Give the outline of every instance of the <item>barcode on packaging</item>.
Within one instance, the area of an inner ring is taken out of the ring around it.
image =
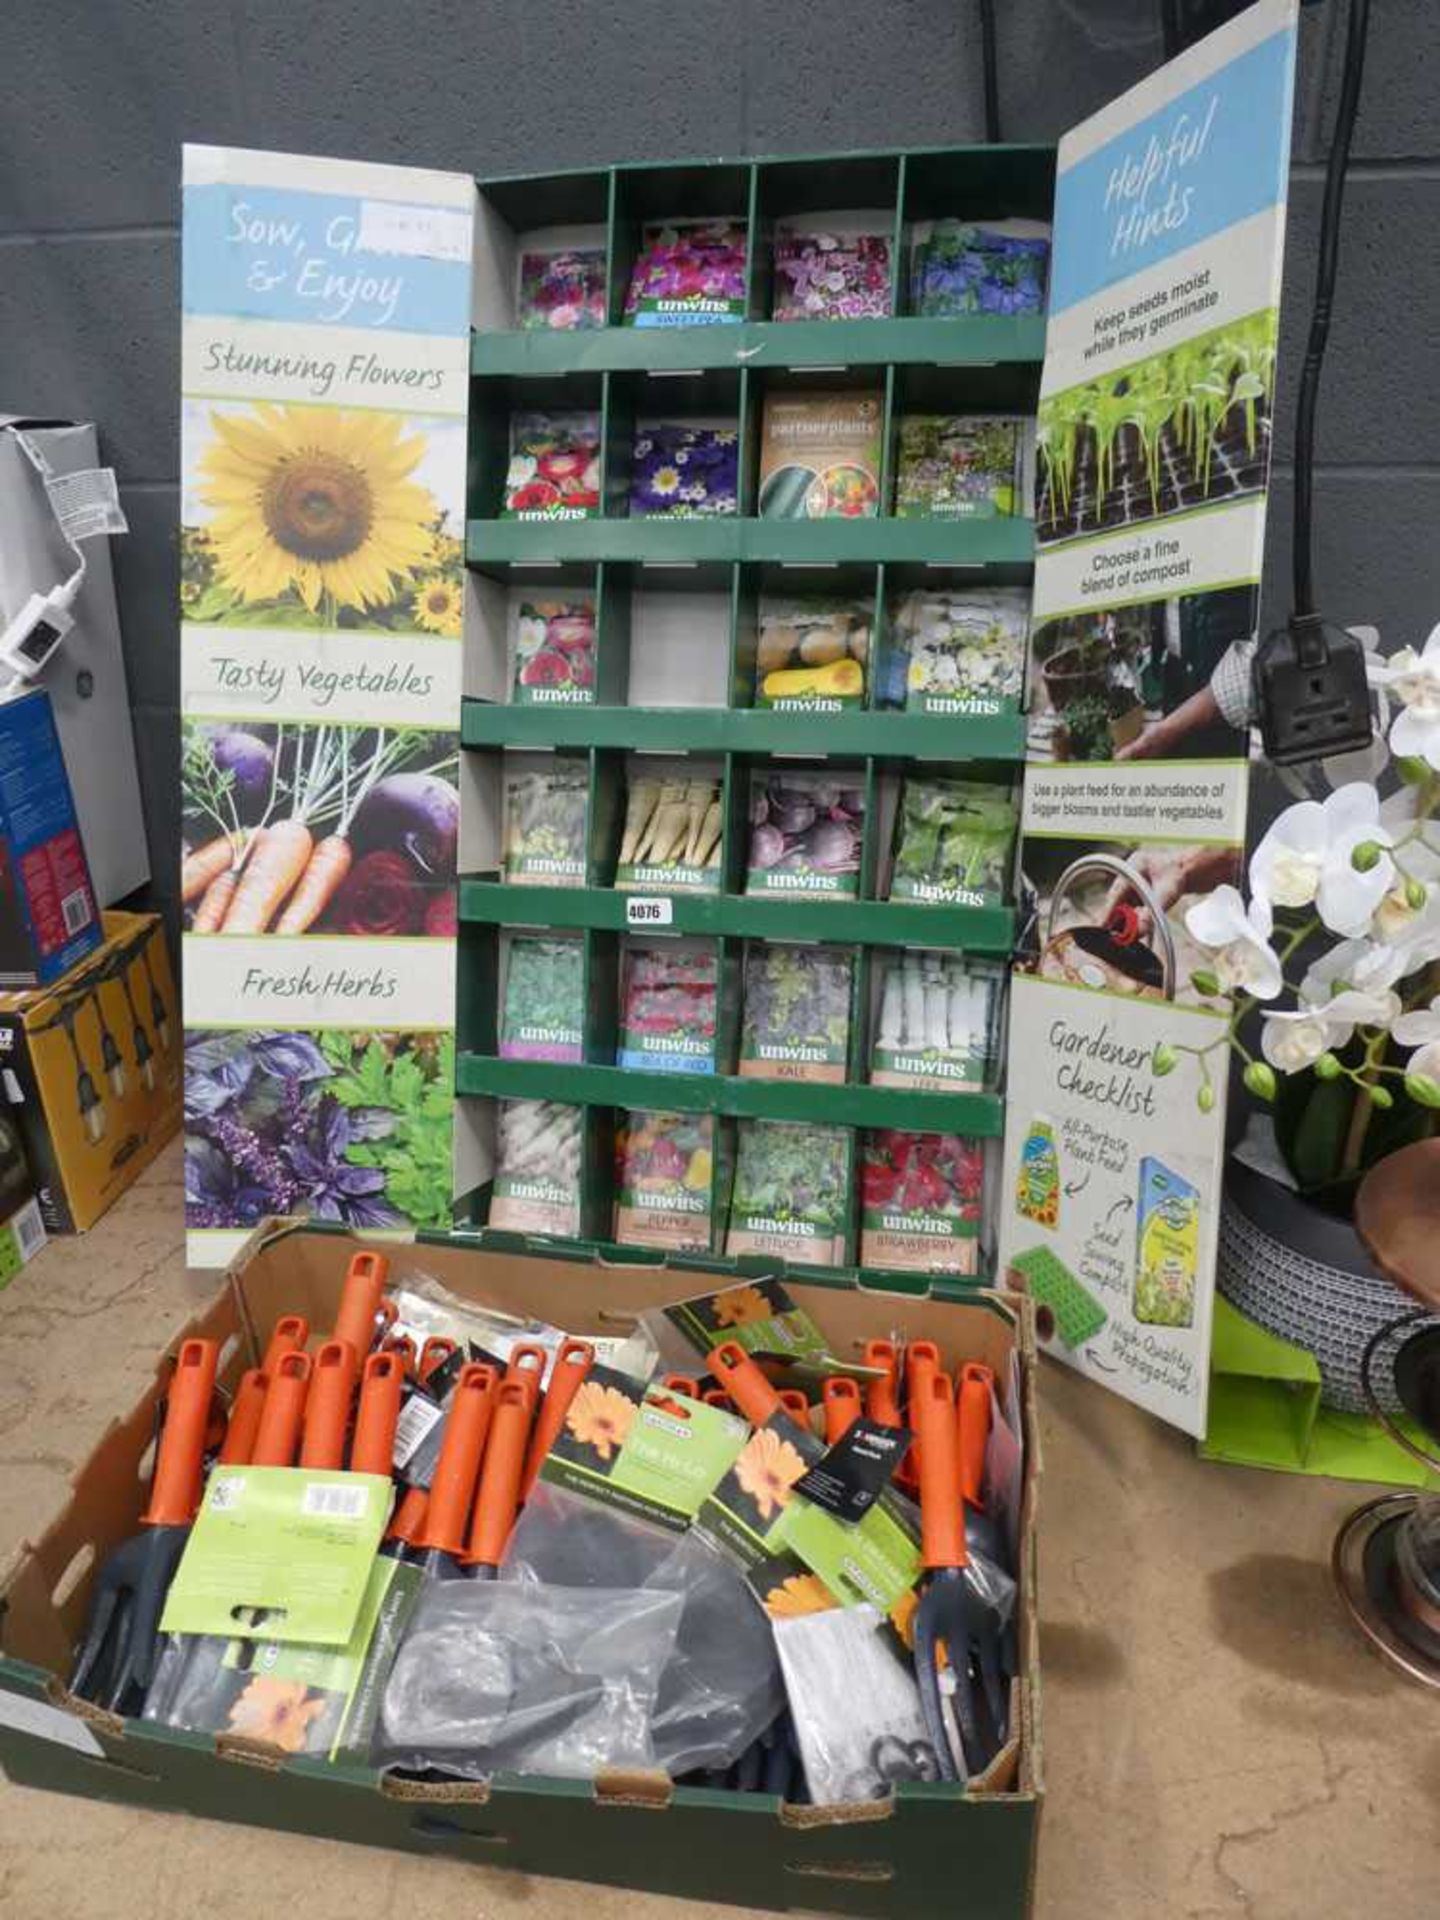
[[[308,1483],[303,1490],[301,1501],[301,1511],[305,1516],[349,1520],[358,1520],[364,1518],[369,1502],[369,1491],[364,1485],[351,1486],[335,1483]]]
[[[442,1408],[417,1393],[411,1396],[403,1406],[397,1420],[392,1458],[395,1469],[402,1470],[407,1467],[424,1441],[442,1417]]]
[[[61,902],[61,911],[66,934],[72,935],[80,931],[91,922],[92,911],[88,893],[82,888],[73,891],[64,896]]]
[[[38,1204],[33,1198],[15,1214],[12,1224],[22,1261],[28,1261],[46,1243],[46,1235]]]

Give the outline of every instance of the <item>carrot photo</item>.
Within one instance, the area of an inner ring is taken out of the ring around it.
[[[458,743],[455,733],[385,728],[190,721],[186,727],[182,775],[183,831],[181,886],[187,931],[196,934],[320,934],[380,937],[453,936],[458,825]]]
[[[463,611],[463,546],[460,522],[465,452],[463,423],[366,410],[268,403],[234,404],[193,401],[184,408],[184,467],[187,479],[182,506],[180,593],[183,620],[224,626],[412,632],[459,638]]]

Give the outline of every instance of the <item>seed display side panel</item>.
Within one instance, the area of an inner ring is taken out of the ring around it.
[[[444,1226],[450,1220],[461,657],[467,590],[463,553],[474,182],[464,175],[192,145],[184,150],[180,570],[187,1253],[192,1266],[224,1265],[256,1221],[270,1213],[312,1216],[375,1232]]]
[[[1228,1075],[1228,1026],[1218,994],[1269,964],[1264,931],[1242,905],[1250,685],[1267,498],[1295,60],[1297,0],[1262,0],[1065,137],[1059,146],[1050,309],[1038,421],[1035,566],[1021,866],[1030,928],[1017,958],[1009,1047],[1007,1135],[1000,1206],[1000,1270],[1039,1301],[1046,1342],[1057,1357],[1189,1432],[1204,1433]]]

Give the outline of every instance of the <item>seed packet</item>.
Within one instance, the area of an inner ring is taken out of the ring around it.
[[[745,892],[809,894],[819,898],[856,898],[864,833],[864,790],[858,774],[843,779],[829,773],[768,769],[752,774],[750,829]]]
[[[770,392],[765,399],[761,434],[759,512],[764,517],[811,519],[831,517],[875,517],[879,510],[883,403],[878,390],[826,392]]]
[[[894,621],[894,646],[904,663],[906,709],[912,712],[971,714],[1017,713],[1023,687],[1030,598],[1025,588],[978,588],[941,591],[919,590],[905,597]],[[887,670],[884,691],[891,694],[895,676]]]
[[[750,943],[746,953],[739,1073],[745,1077],[842,1083],[846,1078],[854,965],[852,949]]]
[[[851,223],[837,220],[832,229],[812,223],[802,227],[777,222],[774,243],[774,289],[773,318],[777,321],[847,319],[889,316],[891,309],[891,242],[886,231],[845,231]]]
[[[849,1254],[853,1138],[844,1128],[755,1120],[742,1122],[739,1127],[735,1177],[725,1249],[728,1257],[757,1253],[780,1257],[794,1263],[832,1266],[845,1264]]]
[[[970,1274],[977,1272],[983,1203],[984,1150],[979,1141],[954,1135],[901,1132],[885,1129],[864,1135],[861,1152],[861,1265],[903,1271],[937,1271]]]
[[[746,299],[746,232],[743,224],[722,220],[655,224],[645,227],[626,297],[624,322],[637,327],[696,325],[737,322],[744,318]]]
[[[993,1085],[998,1067],[1003,970],[952,952],[913,950],[885,957],[880,963],[879,1008],[872,1049],[870,1077],[872,1084],[911,1087],[936,1087],[949,1091],[981,1090]]]
[[[675,517],[734,515],[737,510],[738,462],[738,434],[735,429],[676,423],[643,423],[636,428],[629,509],[637,517],[661,515]]]
[[[717,774],[701,774],[679,764],[672,770],[634,762],[614,886],[623,889],[711,892],[719,891],[723,817],[720,782]]]
[[[518,936],[509,942],[501,1017],[499,1053],[502,1058],[580,1062],[584,1013],[583,951],[580,940]]]
[[[919,223],[915,229],[911,277],[911,309],[917,317],[949,317],[972,314],[1017,315],[1043,313],[1050,246],[1049,229],[1046,224],[1021,218],[979,221],[943,220]]]
[[[525,412],[511,418],[509,463],[501,518],[538,519],[581,519],[599,514],[600,417],[596,412]]]
[[[890,898],[968,906],[998,906],[1005,902],[1018,814],[1014,795],[1009,786],[912,774],[905,779],[897,822],[894,866]]]
[[[785,711],[834,712],[863,705],[873,617],[870,603],[818,599],[795,600],[767,598],[760,602],[756,665],[755,706]]]
[[[979,416],[918,414],[904,416],[899,423],[895,508],[896,518],[984,518],[1015,515],[1021,496],[1021,444],[1019,424],[1015,419]]]
[[[649,1111],[623,1112],[616,1136],[616,1199],[613,1234],[618,1243],[659,1248],[666,1251],[710,1251],[713,1237],[712,1201],[715,1124],[710,1116]]]
[[[606,258],[604,248],[563,248],[526,251],[521,255],[517,307],[521,330],[573,330],[603,328],[606,323]]]
[[[552,766],[510,774],[506,779],[502,875],[506,883],[583,886],[586,869],[587,768],[579,762],[558,760]]]
[[[1188,1327],[1193,1323],[1195,1283],[1199,1257],[1200,1199],[1197,1187],[1155,1157],[1141,1158],[1137,1237],[1137,1263],[1133,1297],[1134,1318],[1142,1324]]]
[[[595,623],[593,603],[587,600],[561,601],[523,601],[517,619],[513,695],[514,704],[589,704],[595,701]]]
[[[487,1225],[516,1232],[576,1236],[580,1226],[580,1191],[583,1115],[581,1108],[541,1101],[500,1101],[497,1118],[497,1156]]]
[[[716,1070],[716,1032],[718,958],[714,945],[667,941],[649,945],[629,945],[625,955],[617,1064],[623,1068],[667,1072],[713,1074]]]

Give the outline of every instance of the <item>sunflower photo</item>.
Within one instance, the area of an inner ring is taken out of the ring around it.
[[[235,626],[420,633],[458,639],[464,606],[463,522],[465,431],[461,421],[365,409],[192,400],[183,405],[183,486],[180,546],[180,615],[188,622]]]

